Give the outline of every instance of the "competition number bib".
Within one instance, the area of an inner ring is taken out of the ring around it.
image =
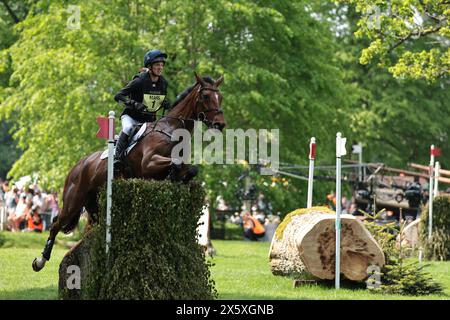
[[[165,97],[165,95],[149,94],[144,94],[144,104],[146,105],[149,112],[155,112],[160,109],[162,103]]]

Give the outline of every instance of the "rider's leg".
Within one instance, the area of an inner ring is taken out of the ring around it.
[[[128,145],[129,135],[122,131],[120,134],[120,135],[116,144],[115,156],[115,160],[122,160],[123,156],[125,150]]]
[[[121,118],[122,124],[122,131],[120,135],[116,144],[116,147],[114,159],[114,168],[117,170],[123,159],[126,148],[127,149],[129,141],[129,137],[133,128],[137,122],[134,119],[127,115],[123,115]]]

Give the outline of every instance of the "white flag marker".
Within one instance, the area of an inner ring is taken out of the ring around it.
[[[346,155],[345,143],[346,145],[346,138],[342,138],[340,131],[336,135],[336,223],[335,227],[336,231],[336,245],[335,252],[336,256],[335,261],[335,288],[340,290],[340,253],[341,227],[341,223],[340,219],[342,199],[341,198],[341,156]]]
[[[311,208],[312,207],[313,189],[314,169],[314,163],[316,148],[315,138],[313,136],[310,141],[310,146],[309,161],[310,159],[309,166],[308,189],[307,200],[307,208]]]

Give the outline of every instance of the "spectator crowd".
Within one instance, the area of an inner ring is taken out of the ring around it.
[[[58,215],[60,209],[58,203],[57,193],[53,190],[49,192],[43,190],[36,184],[25,185],[20,187],[15,184],[11,184],[7,181],[0,181],[1,185],[0,192],[0,214],[7,218],[2,220],[6,225],[6,230],[13,232],[41,232],[49,228],[52,220]]]

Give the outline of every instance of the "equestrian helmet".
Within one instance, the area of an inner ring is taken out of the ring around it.
[[[146,53],[144,57],[144,66],[147,67],[154,63],[159,62],[165,62],[167,58],[167,54],[166,54],[161,51],[157,49],[153,50],[151,50]]]

